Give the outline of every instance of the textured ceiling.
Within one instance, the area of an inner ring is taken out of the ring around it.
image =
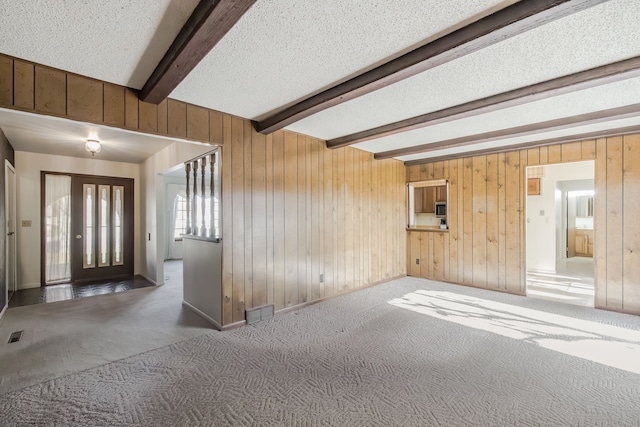
[[[509,5],[516,0],[323,0],[259,0],[174,91],[170,97],[258,121],[296,102]],[[609,0],[602,4],[555,21],[427,71],[367,95],[336,106],[289,125],[288,129],[324,139],[331,139],[640,55],[640,0]],[[99,79],[140,89],[199,0],[56,0],[0,1],[0,52]],[[376,153],[640,103],[640,78],[635,78],[361,143],[355,147]],[[1,113],[0,126],[24,148],[46,150],[65,141],[68,124],[58,133],[55,125],[18,121],[34,128],[34,132],[19,126]],[[574,134],[588,130],[610,129],[635,120],[624,119],[577,127],[459,148],[401,157],[410,160]],[[75,135],[83,142],[88,125],[82,125]],[[141,158],[149,154],[117,154],[116,158]],[[31,140],[49,142],[33,146]]]
[[[139,89],[150,75],[192,12],[199,0],[0,0],[0,52],[17,57],[94,78]]]
[[[464,22],[477,19],[487,14],[495,7],[502,7],[515,1],[483,0],[452,1],[448,0],[348,0],[324,0],[320,1],[298,0],[258,0],[229,33],[172,93],[171,97],[251,119],[257,119],[292,102],[370,68],[382,61],[397,56],[440,33]]]
[[[640,1],[617,0],[605,3],[540,27],[377,91],[309,117],[288,127],[292,130],[324,139],[330,139],[448,107],[613,62],[640,55],[640,28],[637,24],[640,13]]]

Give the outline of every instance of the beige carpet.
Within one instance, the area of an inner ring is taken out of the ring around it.
[[[95,296],[69,301],[64,301],[8,309],[0,323],[0,394],[19,389],[47,380],[121,359],[207,333],[212,330],[208,323],[181,305],[182,297],[181,262],[170,262],[165,265],[169,279],[164,286],[139,289],[113,294]],[[10,344],[6,343],[12,331],[24,330],[23,337],[20,342]]]
[[[640,406],[640,318],[417,279],[407,278],[334,299],[231,332],[206,334],[113,363],[44,382],[0,397],[0,419],[7,425],[147,425],[151,426],[222,425],[379,426],[400,425],[495,426],[638,425]]]

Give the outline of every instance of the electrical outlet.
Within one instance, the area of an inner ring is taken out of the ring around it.
[[[21,222],[21,226],[24,227],[31,227],[32,225],[32,221],[30,220],[22,220]]]
[[[416,265],[419,265],[420,263],[420,262],[419,258],[416,258]]]

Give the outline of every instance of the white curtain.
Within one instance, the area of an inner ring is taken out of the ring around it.
[[[46,174],[45,179],[45,247],[46,251],[45,270],[45,282],[49,283],[67,280],[71,279],[71,261],[70,257],[71,233],[71,177],[64,175],[52,175]]]
[[[176,197],[179,193],[182,197],[186,197],[186,185],[171,183],[167,184],[166,201],[167,210],[165,215],[167,225],[166,238],[167,246],[166,244],[165,259],[172,259],[183,258],[177,249],[178,242],[175,241],[174,236],[174,232],[176,224],[176,215],[178,206]]]

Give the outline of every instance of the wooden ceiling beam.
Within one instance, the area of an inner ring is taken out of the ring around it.
[[[373,154],[375,159],[385,159],[461,147],[505,139],[520,137],[561,130],[573,127],[594,124],[614,120],[636,117],[640,116],[640,104],[633,104],[627,106],[619,107],[541,122],[483,133],[466,136],[388,151]]]
[[[483,149],[421,159],[418,159],[404,162],[404,166],[411,166],[425,164],[429,163],[483,155],[496,154],[518,150],[527,149],[572,142],[609,137],[620,136],[638,133],[640,132],[640,125],[624,127],[584,133],[528,142],[500,147]]]
[[[366,72],[303,100],[255,124],[256,131],[268,134],[318,112],[382,88],[456,59],[532,29],[607,1],[608,0],[537,0],[535,1],[520,1],[422,46]]]
[[[142,101],[157,104],[164,100],[211,50],[239,20],[250,7],[254,4],[256,0],[201,0],[152,74],[142,88],[139,97]]]
[[[339,148],[361,142],[435,125],[479,115],[544,99],[640,76],[640,56],[546,81],[451,107],[356,133],[327,141],[327,148]]]

